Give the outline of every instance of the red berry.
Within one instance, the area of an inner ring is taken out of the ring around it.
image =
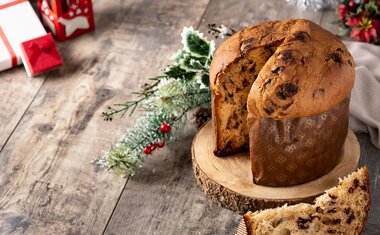
[[[165,143],[162,141],[159,142],[155,144],[158,146],[156,147],[161,148],[165,146]]]
[[[170,132],[171,128],[169,124],[165,122],[160,125],[160,130],[162,133],[166,133]]]
[[[146,146],[144,149],[144,153],[148,155],[151,154],[152,150],[150,146]]]
[[[355,8],[356,3],[354,1],[350,1],[349,3],[349,7],[353,8],[354,6]]]
[[[150,146],[152,151],[154,151],[157,147],[158,146],[154,143],[151,143]]]

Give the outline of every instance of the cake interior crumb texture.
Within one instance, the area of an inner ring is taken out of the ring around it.
[[[276,47],[271,47],[267,48],[261,47],[251,51],[248,56],[239,60],[236,64],[231,65],[229,70],[227,70],[224,76],[226,77],[221,84],[218,98],[215,100],[218,114],[216,116],[220,117],[214,121],[218,122],[216,126],[221,130],[223,130],[223,135],[219,136],[217,145],[222,146],[223,151],[216,153],[221,156],[230,153],[235,152],[243,148],[248,149],[249,142],[248,141],[247,114],[247,98],[252,85],[261,69],[276,49]],[[240,74],[240,76],[236,76],[236,74]]]
[[[303,203],[291,206],[284,205],[283,207],[253,212],[249,212],[244,215],[244,219],[247,226],[248,234],[262,235],[271,234],[275,235],[304,234],[345,234],[352,235],[359,234],[364,228],[370,206],[370,198],[368,172],[367,167],[363,167],[342,180],[341,179],[337,186],[330,189],[316,199],[314,205]]]

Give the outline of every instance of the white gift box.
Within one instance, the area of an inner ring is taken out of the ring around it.
[[[46,32],[39,19],[28,0],[0,0],[0,71],[16,66],[22,63],[21,58],[21,51],[20,44],[25,41],[45,35]]]

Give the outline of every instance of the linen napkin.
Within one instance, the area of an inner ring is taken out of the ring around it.
[[[377,46],[366,43],[344,41],[345,44],[355,60],[356,80],[353,89],[351,93],[349,125],[355,132],[364,132],[369,133],[372,144],[376,147],[380,149],[380,138],[379,134],[380,124],[380,52],[380,46]]]

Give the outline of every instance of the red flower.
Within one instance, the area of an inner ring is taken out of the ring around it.
[[[375,20],[373,21],[369,19],[366,17],[361,17],[359,18],[350,18],[346,23],[346,25],[351,27],[353,28],[351,32],[351,37],[358,41],[370,42],[372,38],[376,43],[377,41],[377,31],[380,27],[380,22],[379,20]]]
[[[374,19],[373,21],[372,19],[372,24],[375,29],[378,30],[380,29],[380,20]]]
[[[355,30],[354,28],[351,32],[351,37],[355,38],[356,41],[359,41],[370,42],[372,38],[375,41],[377,41],[377,37],[376,30],[373,28],[371,28],[367,30],[363,29]]]
[[[346,15],[347,9],[345,5],[341,4],[338,9],[339,17],[341,20],[344,20]]]
[[[348,26],[353,27],[358,27],[360,24],[361,18],[350,18],[350,20],[349,18],[345,24]]]

